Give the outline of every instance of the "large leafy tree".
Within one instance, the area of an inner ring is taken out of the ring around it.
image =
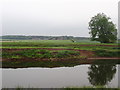
[[[89,32],[91,35],[91,40],[94,41],[100,41],[102,43],[111,43],[116,42],[117,38],[117,30],[115,24],[113,24],[113,22],[109,19],[111,18],[107,17],[104,13],[100,14],[102,13],[98,13],[96,16],[92,17],[92,18],[89,23],[89,28],[90,32]]]

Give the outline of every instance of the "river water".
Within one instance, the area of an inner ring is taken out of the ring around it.
[[[4,69],[3,67],[2,72],[2,88],[14,88],[18,87],[29,88],[55,88],[72,87],[76,87],[93,86],[102,85],[107,87],[116,88],[118,87],[118,66],[120,65],[99,65],[94,64],[90,65],[80,65],[72,67],[68,67],[50,68],[20,68],[14,69],[10,68]]]

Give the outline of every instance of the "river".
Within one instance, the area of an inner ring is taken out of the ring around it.
[[[66,67],[48,68],[39,68],[41,67],[35,68],[19,68],[15,69],[11,68],[3,68],[2,71],[2,88],[15,88],[19,87],[26,88],[55,88],[72,87],[77,87],[92,86],[96,86],[100,85],[112,88],[117,88],[118,86],[118,67],[119,65],[112,64],[108,65],[96,64],[89,65],[90,64],[86,65],[79,65],[72,67]]]

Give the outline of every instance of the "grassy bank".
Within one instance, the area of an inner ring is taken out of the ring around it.
[[[84,64],[103,64],[101,65],[105,64],[109,65],[114,64],[120,64],[120,60],[81,60],[75,59],[77,60],[73,59],[75,60],[71,59],[73,60],[69,59],[71,60],[67,59],[69,60],[65,59],[67,60],[52,61],[19,61],[21,60],[16,61],[12,60],[14,61],[3,61],[2,63],[2,67],[5,68],[21,68],[36,67],[45,67],[49,68],[60,67],[73,67],[77,65]]]

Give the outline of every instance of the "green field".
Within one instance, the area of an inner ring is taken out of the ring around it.
[[[12,41],[3,41],[2,44],[1,48],[2,50],[2,54],[3,62],[2,60],[3,67],[32,67],[36,66],[47,67],[64,66],[71,66],[84,63],[91,63],[91,61],[84,59],[88,59],[90,57],[108,57],[110,58],[119,57],[120,52],[120,48],[117,43],[97,43],[93,42],[89,43],[85,42],[72,42],[69,40],[16,40]],[[94,53],[92,54],[88,55],[90,54],[88,53]],[[81,60],[79,61],[75,62],[77,61],[75,60]],[[47,64],[46,62],[47,60]],[[61,65],[60,63],[61,61]]]
[[[91,41],[91,43],[83,42],[77,41],[79,42],[72,42],[69,40],[15,40],[17,41],[3,42],[2,43],[2,47],[0,48],[67,48],[80,49],[85,50],[100,49],[112,49],[110,50],[114,49],[112,50],[117,50],[117,48],[102,46],[98,46],[101,45],[119,45],[116,43],[95,43]],[[82,45],[99,45],[97,46],[93,46],[95,47],[91,46],[79,46]]]

